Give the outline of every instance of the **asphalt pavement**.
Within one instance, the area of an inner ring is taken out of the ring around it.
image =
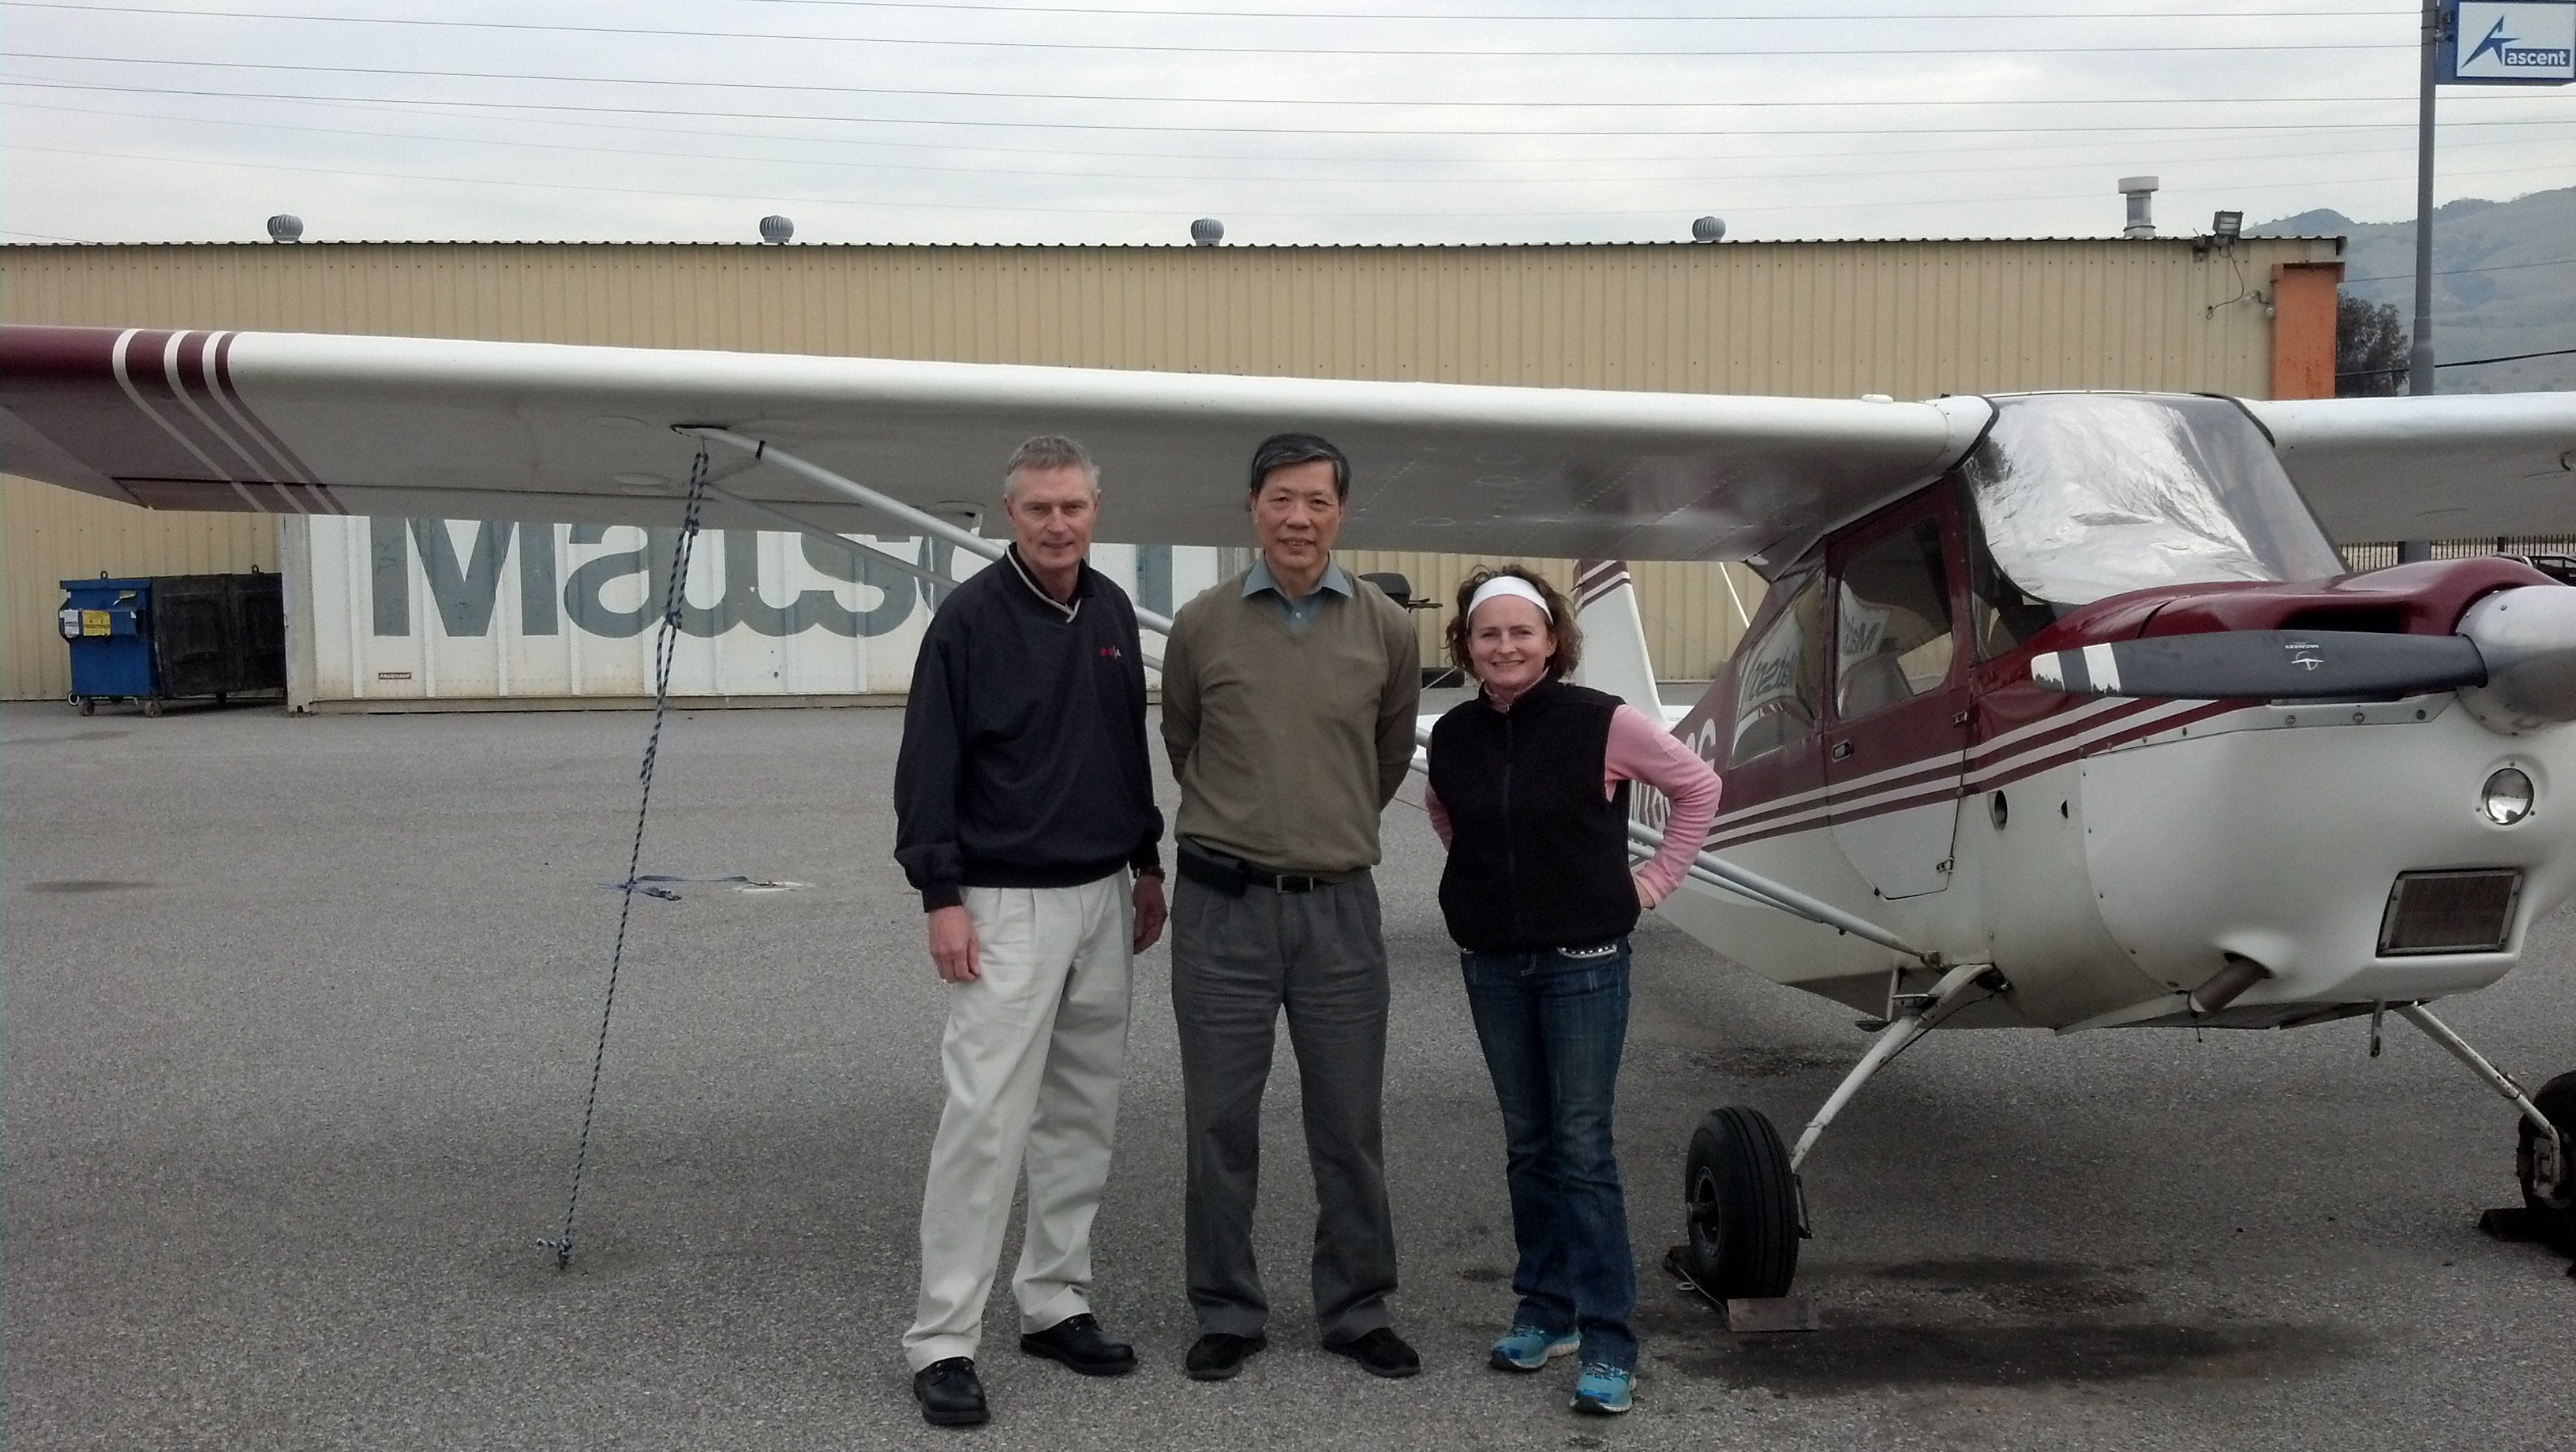
[[[1770,985],[1656,923],[1643,926],[1620,1127],[1648,1339],[1636,1412],[1613,1422],[1568,1414],[1569,1367],[1526,1378],[1486,1370],[1482,1350],[1511,1311],[1499,1126],[1433,897],[1440,856],[1411,790],[1388,812],[1382,890],[1395,979],[1386,1145],[1405,1281],[1395,1312],[1427,1363],[1418,1380],[1380,1383],[1315,1348],[1303,1264],[1312,1213],[1287,1055],[1272,1085],[1260,1243],[1275,1305],[1271,1349],[1235,1382],[1202,1386],[1179,1371],[1193,1329],[1181,1288],[1180,1102],[1164,949],[1142,961],[1118,1162],[1097,1229],[1098,1311],[1144,1358],[1136,1375],[1096,1382],[1018,1353],[1005,1289],[986,1322],[990,1426],[936,1433],[917,1420],[897,1342],[912,1310],[921,1173],[937,1111],[941,997],[889,847],[898,714],[876,709],[678,713],[665,739],[646,871],[795,882],[777,891],[708,880],[636,906],[569,1271],[535,1243],[560,1231],[614,932],[646,719],[636,712],[288,718],[271,707],[80,718],[59,705],[0,708],[0,1072],[5,1072],[5,1241],[0,1241],[6,1444],[17,1452],[78,1448],[1602,1448],[2563,1448],[2576,1418],[2576,1287],[2559,1256],[2481,1236],[2476,1212],[2513,1201],[2511,1112],[2401,1023],[2373,1061],[2361,1022],[2283,1033],[1940,1034],[1866,1089],[1807,1166],[1815,1229],[1800,1274],[1825,1323],[1815,1334],[1735,1337],[1655,1267],[1680,1230],[1680,1158],[1693,1122],[1718,1103],[1753,1104],[1794,1130],[1864,1045],[1847,1010]],[[2499,1063],[2533,1081],[2576,1066],[2576,923],[2544,923],[2520,973],[2442,1011]]]

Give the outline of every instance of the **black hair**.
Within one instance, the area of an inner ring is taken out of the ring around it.
[[[1350,485],[1350,466],[1344,454],[1328,440],[1312,433],[1288,432],[1271,436],[1257,445],[1250,467],[1250,493],[1257,496],[1269,474],[1281,468],[1316,460],[1329,460],[1332,464],[1336,497],[1346,501]]]

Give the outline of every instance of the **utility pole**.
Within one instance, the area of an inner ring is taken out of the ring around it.
[[[2424,0],[2421,25],[2418,160],[2413,319],[2408,375],[2410,395],[2432,395],[2435,391],[2435,355],[2432,337],[2432,295],[2437,54],[2442,25],[2441,0]],[[2400,563],[2430,559],[2430,541],[2421,540],[2401,541],[2398,555]]]

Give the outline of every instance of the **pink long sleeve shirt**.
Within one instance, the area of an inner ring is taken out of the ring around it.
[[[1660,849],[1634,872],[1646,906],[1658,904],[1676,888],[1700,849],[1717,810],[1722,785],[1716,773],[1659,724],[1625,703],[1615,708],[1605,748],[1603,789],[1606,799],[1622,780],[1640,782],[1663,794],[1671,805]],[[1452,842],[1452,827],[1445,808],[1426,781],[1423,801],[1432,826],[1445,848]],[[1497,703],[1497,709],[1508,711],[1508,703]]]

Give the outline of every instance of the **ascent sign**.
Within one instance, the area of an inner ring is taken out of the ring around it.
[[[2458,0],[2449,7],[2453,22],[2440,46],[2438,75],[2444,83],[2490,85],[2532,84],[2555,85],[2576,81],[2576,3],[2487,3],[2483,0]]]

